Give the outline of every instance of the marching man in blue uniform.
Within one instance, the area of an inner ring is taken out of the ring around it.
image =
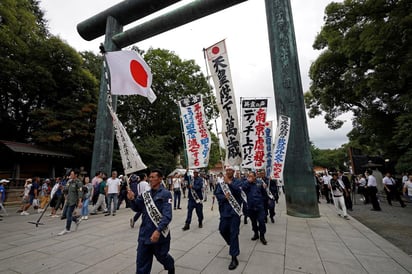
[[[137,214],[142,215],[142,224],[139,231],[136,264],[136,274],[146,274],[151,272],[153,256],[162,264],[169,274],[175,274],[174,258],[169,254],[171,237],[168,225],[172,219],[172,197],[170,192],[163,187],[161,183],[163,176],[160,170],[154,170],[150,173],[149,180],[151,189],[144,192],[141,196],[135,197],[134,191],[129,190],[127,195],[129,200],[131,200],[130,206]]]
[[[254,241],[260,238],[260,241],[266,246],[267,242],[264,236],[266,232],[265,217],[265,212],[264,199],[266,191],[262,183],[258,183],[256,178],[256,174],[253,170],[248,173],[247,181],[242,183],[242,189],[246,193],[247,197],[248,209],[248,215],[251,220],[252,228],[254,235],[250,240]]]
[[[241,191],[241,180],[234,178],[234,168],[230,166],[226,168],[226,174],[223,181],[219,181],[216,186],[215,195],[219,205],[220,219],[219,230],[221,235],[229,246],[229,254],[233,257],[229,266],[229,270],[235,270],[239,263],[237,257],[240,252],[238,234],[239,236],[239,229],[242,212],[241,206],[242,202]]]
[[[199,171],[197,168],[194,172],[193,182],[190,181],[188,185],[188,203],[187,210],[188,208],[187,216],[184,227],[182,228],[184,231],[190,229],[190,225],[192,218],[193,209],[197,210],[195,211],[198,218],[199,228],[203,227],[202,223],[203,221],[203,203],[202,205],[203,197],[203,193],[204,183],[203,178],[199,176]]]

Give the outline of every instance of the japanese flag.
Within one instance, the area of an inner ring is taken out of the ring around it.
[[[148,98],[148,100],[152,103],[156,100],[156,96],[151,88],[152,80],[152,74],[150,68],[143,59],[137,52],[129,50],[122,51],[106,52],[106,61],[108,65],[110,73],[110,79],[111,93],[114,95],[140,95]]]

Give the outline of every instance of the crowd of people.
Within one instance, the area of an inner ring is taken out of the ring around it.
[[[130,227],[134,228],[136,221],[142,217],[138,239],[136,266],[136,273],[149,273],[152,266],[153,255],[169,273],[174,273],[174,258],[169,254],[170,246],[169,225],[172,219],[172,210],[182,210],[181,203],[182,196],[188,199],[185,223],[182,228],[184,232],[190,229],[194,210],[197,218],[198,228],[203,228],[204,219],[203,204],[207,199],[207,192],[212,193],[212,211],[214,202],[217,201],[220,216],[219,231],[223,239],[229,246],[229,254],[232,258],[228,267],[230,271],[236,269],[239,263],[237,259],[240,253],[239,240],[239,229],[242,218],[244,223],[251,222],[252,241],[259,240],[264,246],[268,243],[265,235],[268,222],[275,223],[275,207],[279,197],[281,183],[266,176],[264,170],[241,172],[228,165],[224,172],[214,175],[208,175],[196,169],[192,172],[188,170],[183,174],[177,172],[166,178],[160,170],[152,170],[148,177],[146,173],[132,174],[127,178],[112,171],[110,178],[103,172],[97,172],[93,178],[83,176],[75,169],[68,172],[66,176],[52,180],[48,179],[30,178],[25,181],[21,208],[17,211],[23,216],[28,216],[31,206],[35,212],[43,212],[49,205],[51,209],[49,216],[66,220],[64,230],[57,234],[61,236],[70,233],[73,222],[76,230],[82,220],[89,220],[89,215],[104,214],[104,216],[116,216],[116,212],[123,203],[134,212],[130,220]],[[372,210],[382,210],[377,196],[378,190],[376,177],[368,170],[363,175],[349,177],[340,171],[335,173],[315,174],[318,199],[323,195],[327,202],[335,205],[338,214],[344,218],[349,219],[347,211],[353,210],[351,195],[355,190],[360,194],[365,204],[372,204]],[[402,207],[406,206],[399,194],[396,181],[388,172],[382,180],[388,204],[392,205],[392,200],[397,200]],[[402,183],[402,191],[412,202],[412,176],[404,175]],[[9,181],[2,179],[0,183],[0,207],[5,211],[3,204],[5,195],[4,185]]]
[[[327,202],[335,205],[338,215],[348,220],[347,211],[353,211],[353,202],[354,192],[361,196],[360,200],[365,204],[371,204],[372,206],[371,210],[376,211],[382,211],[378,195],[378,183],[377,179],[373,174],[372,170],[366,170],[365,173],[357,176],[353,175],[350,178],[341,171],[329,173],[329,172],[315,174],[316,183],[315,183],[318,201],[320,204],[320,197],[323,196]],[[382,180],[382,185],[388,205],[392,206],[392,201],[397,200],[401,207],[407,207],[401,196],[404,196],[408,200],[412,201],[412,175],[403,174],[401,183],[395,179],[390,172],[386,172]]]

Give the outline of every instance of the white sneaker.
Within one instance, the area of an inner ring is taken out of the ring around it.
[[[64,234],[70,233],[70,231],[65,229],[66,230],[64,230],[57,234],[59,236],[66,235]]]
[[[84,216],[84,220],[88,220],[88,216]]]
[[[31,214],[26,211],[22,211],[20,215],[23,216],[27,216]]]
[[[82,215],[81,220],[85,220],[85,216],[83,216]]]

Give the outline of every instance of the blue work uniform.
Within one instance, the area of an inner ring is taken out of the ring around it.
[[[219,183],[217,183],[215,191],[215,195],[217,199],[219,207],[220,217],[219,229],[220,233],[226,242],[229,246],[229,254],[232,256],[238,256],[240,252],[238,234],[239,236],[240,217],[235,211],[227,200]],[[242,184],[240,180],[233,178],[232,183],[228,185],[231,192],[234,197],[240,206],[242,203],[241,192],[241,188],[240,188]]]
[[[245,181],[242,185],[242,190],[246,193],[247,197],[248,209],[248,216],[251,220],[252,225],[252,229],[256,235],[259,231],[261,236],[265,236],[264,235],[266,231],[265,218],[266,217],[265,210],[264,199],[265,193],[267,197],[267,195],[262,183],[257,181],[252,183]]]
[[[160,232],[172,221],[172,198],[171,193],[162,186],[160,186],[158,190],[149,190],[152,198],[162,217],[159,225],[155,225],[150,218],[143,201],[143,197],[139,196],[131,201],[130,205],[132,210],[136,212],[139,216],[142,215],[142,222],[139,233],[136,262],[136,273],[141,274],[146,274],[151,272],[153,258],[153,254],[159,262],[163,265],[165,270],[170,270],[174,268],[174,260],[169,253],[170,247],[170,231],[166,238],[161,232],[158,242],[153,243],[149,240],[155,230]]]
[[[185,223],[187,224],[191,224],[193,209],[195,209],[198,218],[198,222],[201,223],[203,220],[203,203],[202,205],[203,198],[203,194],[202,192],[204,185],[203,179],[198,176],[193,178],[192,188],[190,189],[189,187],[188,196],[188,203],[187,210],[188,208],[187,217]],[[198,196],[200,201],[197,202],[193,196],[191,191],[195,191]]]
[[[275,206],[278,200],[279,196],[278,197],[277,181],[273,179],[270,179],[266,178],[267,184],[268,184],[268,188],[274,199],[271,199],[268,195],[268,205],[269,215],[271,219],[275,216]]]

